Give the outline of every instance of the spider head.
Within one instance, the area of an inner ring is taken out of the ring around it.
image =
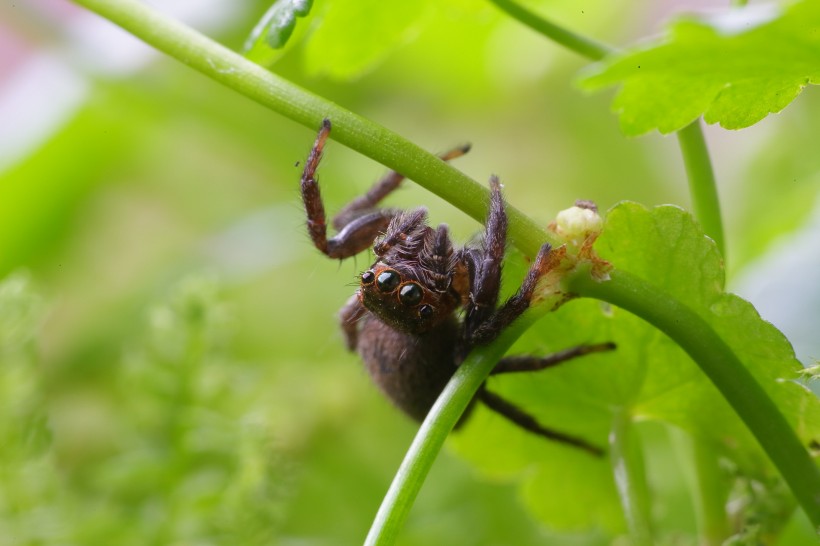
[[[398,330],[413,334],[420,334],[431,330],[454,312],[462,299],[451,289],[443,291],[434,289],[432,283],[424,281],[423,276],[392,267],[382,262],[378,262],[361,274],[359,297],[363,305],[385,323]]]

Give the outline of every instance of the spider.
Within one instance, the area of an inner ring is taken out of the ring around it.
[[[308,233],[317,249],[332,258],[341,260],[355,255],[371,246],[377,261],[359,276],[360,287],[341,309],[339,317],[348,349],[358,352],[374,382],[395,405],[416,421],[422,421],[461,362],[473,347],[491,342],[529,307],[539,278],[548,270],[550,244],[543,244],[518,291],[501,306],[497,306],[506,241],[507,217],[498,177],[490,177],[491,196],[481,244],[454,250],[445,223],[434,229],[426,224],[427,212],[423,206],[409,211],[376,206],[401,183],[405,176],[391,171],[367,192],[344,207],[332,220],[337,234],[329,239],[316,171],[331,130],[331,122],[325,119],[305,164],[301,180],[301,192],[306,212]],[[493,411],[531,433],[582,449],[594,455],[602,455],[604,450],[580,438],[542,426],[535,418],[484,386],[479,389],[467,413],[477,400]],[[537,371],[586,354],[614,349],[611,343],[578,346],[547,356],[514,356],[501,359],[490,374]],[[468,152],[469,146],[462,146],[438,156],[447,162]]]

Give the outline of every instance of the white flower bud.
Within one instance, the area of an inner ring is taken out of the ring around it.
[[[577,205],[559,212],[556,218],[555,227],[555,232],[569,242],[580,243],[590,236],[599,234],[603,225],[603,221],[596,208],[580,201]]]

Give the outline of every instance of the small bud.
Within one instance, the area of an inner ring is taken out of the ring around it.
[[[582,203],[577,204],[577,205],[559,212],[556,218],[555,225],[555,230],[557,234],[565,239],[569,242],[582,242],[590,236],[596,236],[600,233],[603,224],[603,220],[594,207],[586,206],[577,206]]]

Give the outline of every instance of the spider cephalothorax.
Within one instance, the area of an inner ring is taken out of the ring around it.
[[[417,420],[423,419],[459,365],[474,346],[490,342],[529,307],[539,278],[547,271],[550,247],[546,244],[541,248],[519,290],[501,306],[497,307],[506,240],[507,218],[499,181],[493,176],[490,181],[491,195],[485,229],[480,245],[454,249],[446,226],[442,224],[435,229],[427,225],[427,211],[423,207],[407,211],[376,206],[402,182],[403,176],[394,172],[389,173],[364,195],[353,201],[333,219],[338,234],[328,240],[324,208],[315,174],[331,128],[330,120],[325,120],[307,160],[301,181],[301,190],[307,216],[308,231],[315,246],[329,257],[343,259],[354,255],[371,246],[377,261],[360,275],[360,287],[341,310],[340,317],[348,348],[358,351],[368,371],[378,386],[398,407]],[[482,386],[476,395],[486,406],[530,432],[599,454],[603,451],[586,441],[542,426],[532,416]],[[560,353],[543,357],[518,356],[501,359],[492,374],[540,370],[581,355],[614,348],[610,343],[574,347]],[[469,148],[464,146],[441,155],[444,161],[464,154]]]
[[[461,306],[467,296],[468,281],[466,269],[453,251],[446,226],[440,226],[434,230],[426,225],[426,211],[420,208],[408,213],[397,214],[388,226],[385,236],[376,242],[374,250],[380,259],[360,276],[359,300],[364,307],[397,330],[420,335],[437,326]]]

